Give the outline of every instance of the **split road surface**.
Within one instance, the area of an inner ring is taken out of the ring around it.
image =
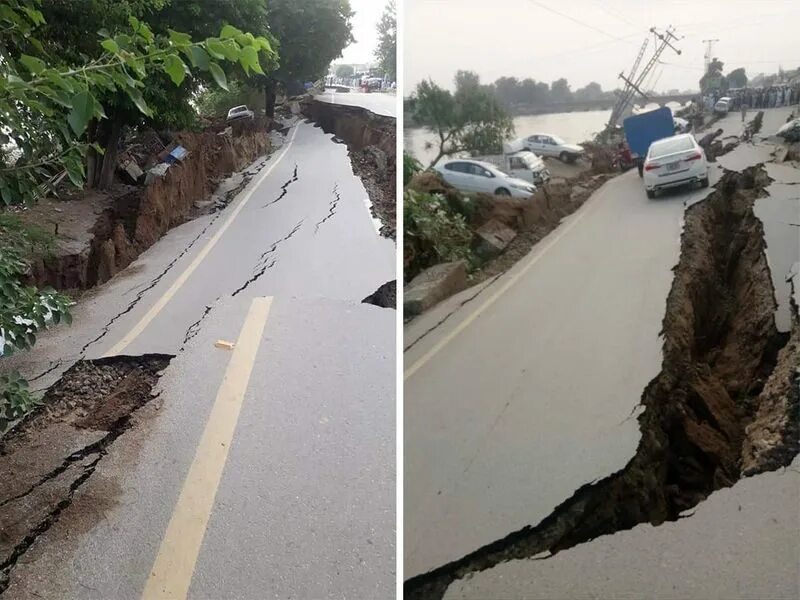
[[[580,487],[621,470],[634,454],[640,437],[636,410],[646,385],[659,373],[662,361],[660,330],[679,250],[684,207],[703,198],[710,190],[679,191],[649,201],[635,170],[610,180],[513,268],[493,282],[462,292],[405,326],[404,453],[405,579],[417,576],[465,556],[528,525],[536,526]],[[678,559],[669,564],[657,548],[640,565],[651,570],[637,579],[612,558],[621,546],[614,535],[602,548],[580,546],[545,561],[512,561],[451,584],[446,598],[544,598],[647,597],[660,563],[672,569],[659,580],[677,597],[706,598],[709,586],[692,591],[693,581],[702,577],[704,563],[698,562],[697,572],[685,578]],[[769,159],[769,152],[749,146],[736,155],[728,168],[740,169]],[[664,525],[661,539],[643,534],[626,547],[630,565],[649,539],[676,541]],[[779,569],[799,553],[781,537]],[[797,492],[797,477],[781,479],[783,498]],[[774,131],[789,112],[766,117],[764,131]],[[721,126],[734,133],[742,131],[731,115]],[[718,541],[735,540],[738,529],[728,529]],[[712,187],[722,174],[715,164],[710,175]],[[602,559],[609,569],[593,569],[591,561]],[[711,570],[727,564],[722,558],[708,565]],[[704,522],[709,536],[718,520]],[[746,565],[750,574],[759,572],[755,561]],[[690,556],[702,557],[701,545]],[[790,530],[797,535],[797,518]],[[707,583],[720,579],[709,574]]]
[[[82,300],[76,308],[73,328],[60,328],[42,339],[35,355],[54,370],[33,381],[44,388],[78,358],[156,353],[176,355],[158,383],[154,413],[118,439],[59,519],[16,563],[6,598],[136,598],[145,597],[236,598],[387,597],[395,587],[395,311],[360,303],[362,299],[395,276],[395,244],[379,236],[367,207],[365,189],[352,173],[346,148],[311,124],[299,123],[291,128],[282,147],[249,168],[254,178],[226,209],[174,229],[123,273]],[[218,339],[233,343],[232,350],[215,346]]]

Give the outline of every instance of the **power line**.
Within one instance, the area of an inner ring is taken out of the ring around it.
[[[536,0],[527,0],[531,3],[539,7],[552,13],[567,19],[577,24],[597,32],[618,41],[627,41],[623,38],[616,36],[605,31],[560,12],[547,6]]]
[[[607,6],[602,5],[603,0],[598,0],[599,7],[597,6],[601,11],[605,12],[611,16],[616,18],[632,27],[639,27],[639,26],[624,18],[620,14],[610,10]]]

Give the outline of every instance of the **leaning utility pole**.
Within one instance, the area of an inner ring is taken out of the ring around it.
[[[678,40],[673,28],[669,26],[663,34],[659,32],[654,28],[649,29],[656,39],[656,47],[652,56],[641,72],[637,75],[635,71],[641,61],[641,57],[647,44],[643,44],[630,75],[626,77],[623,72],[619,74],[619,78],[623,80],[626,85],[619,97],[608,122],[607,129],[610,130],[614,128],[637,94],[647,101],[647,96],[642,87],[643,82],[658,62],[661,55],[668,46],[680,56],[681,50],[675,47],[672,42]]]
[[[719,39],[707,39],[702,41],[706,46],[706,51],[704,55],[704,74],[707,73],[713,56],[713,44],[719,41]]]

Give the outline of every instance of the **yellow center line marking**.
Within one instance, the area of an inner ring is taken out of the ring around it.
[[[142,595],[143,600],[166,599],[183,599],[187,596],[194,570],[237,423],[252,369],[271,307],[272,297],[254,299],[249,309],[185,481]]]
[[[276,160],[269,168],[250,188],[222,225],[172,285],[151,307],[135,326],[119,341],[102,356],[104,357],[117,356],[138,337],[175,295],[210,252],[234,220],[243,209],[261,183],[283,159],[293,142],[298,129],[296,126],[290,139]]]
[[[448,334],[433,346],[404,372],[404,380],[409,379],[454,339],[459,335],[485,311],[507,292],[555,245],[589,212],[589,207],[598,204],[594,202],[583,211],[577,213],[571,221],[530,259],[520,270],[511,277],[491,296]]]

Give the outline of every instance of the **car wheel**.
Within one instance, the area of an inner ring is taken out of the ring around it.
[[[495,195],[500,196],[510,196],[511,194],[509,190],[505,188],[499,188],[495,191]]]
[[[566,151],[562,151],[559,156],[560,160],[565,163],[570,162],[570,155]]]
[[[707,176],[700,181],[701,188],[705,188],[709,187],[709,180]]]
[[[655,190],[646,190],[647,197],[650,199],[654,199],[656,197],[656,193]]]

